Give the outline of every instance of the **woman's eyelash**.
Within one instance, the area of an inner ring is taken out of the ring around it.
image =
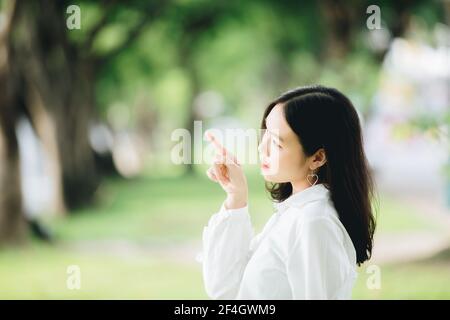
[[[280,148],[281,148],[281,145],[275,141],[276,140],[272,138],[271,141],[271,142]]]

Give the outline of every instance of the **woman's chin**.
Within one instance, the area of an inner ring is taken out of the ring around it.
[[[262,169],[260,172],[266,182],[275,183],[281,183],[286,182],[275,174]]]

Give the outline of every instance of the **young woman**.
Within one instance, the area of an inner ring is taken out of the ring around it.
[[[276,211],[264,227],[262,232],[254,236],[248,210],[246,178],[240,165],[212,136],[211,140],[219,149],[221,155],[207,172],[208,177],[222,186],[227,196],[219,212],[212,216],[203,232],[203,248],[202,257],[204,282],[207,293],[212,299],[350,299],[353,286],[357,275],[356,267],[371,257],[375,221],[371,205],[373,195],[372,182],[364,151],[360,124],[357,113],[349,99],[335,89],[318,86],[310,86],[288,91],[269,104],[263,115],[262,127],[264,134],[258,148],[261,161],[261,171],[266,181],[266,187],[275,203]]]

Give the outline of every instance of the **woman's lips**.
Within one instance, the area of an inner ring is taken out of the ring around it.
[[[270,165],[267,163],[261,163],[261,168],[266,170],[270,169]]]

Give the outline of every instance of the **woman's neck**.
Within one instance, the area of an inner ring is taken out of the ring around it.
[[[292,182],[291,183],[293,192],[292,190],[293,195],[294,194],[302,191],[310,187],[310,185],[306,179],[298,181]]]

